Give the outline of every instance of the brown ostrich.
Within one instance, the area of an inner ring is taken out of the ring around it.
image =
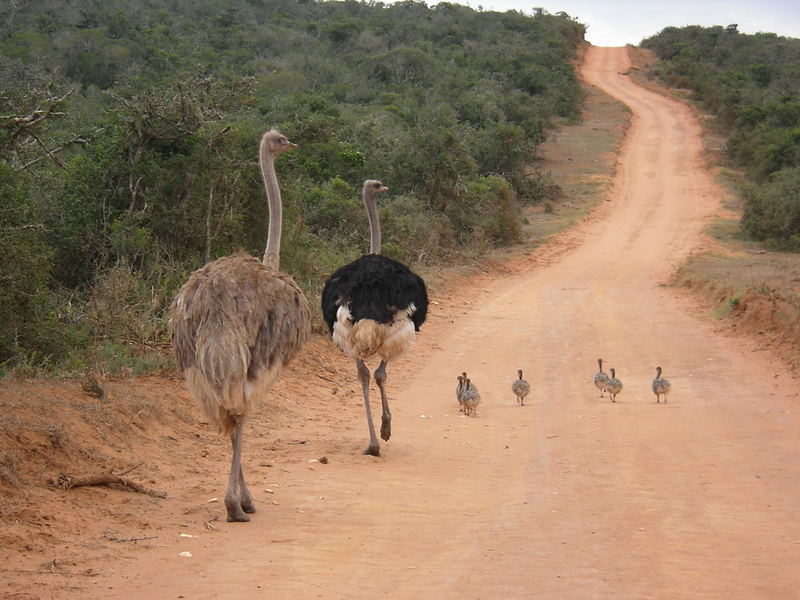
[[[274,160],[281,152],[297,146],[277,131],[271,130],[263,135],[259,151],[260,165],[268,201],[270,219],[267,246],[262,261],[245,253],[239,253],[213,261],[193,273],[179,291],[170,309],[171,336],[177,359],[192,396],[206,415],[212,427],[232,440],[232,461],[225,502],[228,521],[249,521],[247,514],[256,510],[242,473],[241,462],[243,427],[256,402],[264,396],[283,368],[300,349],[308,336],[310,315],[307,302],[301,290],[291,277],[279,271],[279,258],[282,218],[280,193],[274,169]]]

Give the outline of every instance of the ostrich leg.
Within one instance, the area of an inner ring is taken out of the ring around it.
[[[390,439],[391,433],[391,413],[389,409],[387,397],[384,384],[387,378],[386,368],[387,360],[382,360],[379,366],[374,373],[374,377],[380,389],[382,405],[382,413],[381,438],[386,441]]]
[[[251,519],[246,515],[242,509],[242,501],[236,490],[236,487],[241,477],[241,457],[242,439],[243,421],[239,421],[234,431],[231,436],[232,444],[232,461],[228,487],[225,498],[225,505],[228,513],[227,520],[230,522],[246,522]],[[249,491],[247,495],[249,498]]]
[[[363,360],[357,358],[358,375],[362,385],[366,417],[367,419],[370,437],[370,443],[364,454],[375,456],[380,456],[380,445],[376,435],[371,413],[371,409],[369,399],[369,388],[370,374],[368,369]]]
[[[239,482],[241,502],[240,503],[242,510],[246,513],[255,513],[256,509],[250,492],[244,480],[242,469],[240,464],[239,475]]]

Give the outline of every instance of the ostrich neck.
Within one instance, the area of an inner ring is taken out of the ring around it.
[[[282,207],[281,198],[274,167],[274,157],[270,154],[262,143],[260,150],[260,166],[267,195],[269,214],[269,223],[267,243],[262,261],[263,265],[279,269],[280,261],[280,249],[282,225]]]
[[[380,254],[381,246],[381,235],[380,226],[376,202],[374,196],[365,194],[364,199],[369,219],[370,237],[370,254]]]

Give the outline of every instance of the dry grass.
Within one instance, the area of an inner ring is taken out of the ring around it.
[[[800,255],[748,250],[732,250],[728,244],[726,253],[711,252],[695,255],[678,270],[674,280],[676,284],[698,290],[718,305],[714,308],[720,316],[744,312],[748,303],[759,297],[767,299],[776,305],[776,317],[782,327],[798,327],[800,320]]]
[[[765,336],[767,343],[795,369],[800,367],[800,255],[749,250],[730,250],[737,245],[729,242],[725,247],[726,253],[712,252],[696,255],[686,262],[675,275],[674,283],[691,289],[709,303],[709,313],[711,318],[723,320],[734,330],[750,335]]]

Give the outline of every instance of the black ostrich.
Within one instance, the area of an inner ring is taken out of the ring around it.
[[[359,379],[362,385],[371,443],[363,453],[375,456],[380,455],[380,447],[372,420],[369,398],[370,373],[364,361],[377,354],[382,360],[373,374],[381,393],[382,409],[381,438],[388,441],[391,434],[391,415],[384,385],[387,378],[386,367],[389,360],[399,356],[413,345],[416,333],[425,320],[428,307],[427,289],[423,280],[402,263],[380,255],[381,236],[376,201],[377,195],[388,190],[380,181],[366,180],[363,186],[363,199],[368,213],[370,228],[370,253],[338,269],[325,283],[322,294],[322,312],[335,344],[356,362]]]

